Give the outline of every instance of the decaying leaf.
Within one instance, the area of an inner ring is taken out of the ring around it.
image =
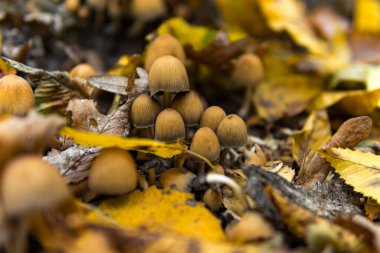
[[[361,89],[374,90],[379,88],[380,76],[380,67],[362,63],[358,63],[349,66],[335,73],[328,87],[332,89],[334,88],[351,90],[356,89]]]
[[[379,220],[380,218],[380,206],[377,201],[371,198],[369,198],[366,202],[364,207],[367,218],[373,221],[374,220]]]
[[[313,111],[309,116],[302,129],[293,133],[290,137],[292,144],[292,153],[295,160],[300,166],[304,158],[305,153],[310,149],[315,150],[319,149],[331,136],[331,129],[327,113],[325,110],[321,110],[317,111]]]
[[[50,146],[53,141],[53,139],[58,132],[64,125],[65,120],[57,116],[51,116],[45,117],[31,110],[25,118],[11,117],[0,122],[0,166],[9,159],[11,159],[16,154],[24,152],[31,152],[42,153],[46,147]]]
[[[0,59],[0,76],[8,74],[16,74],[16,70],[10,66],[10,64],[5,60],[1,58]],[[1,47],[1,42],[0,45]]]
[[[142,192],[136,191],[126,196],[113,199],[105,200],[100,204],[99,209],[109,217],[115,220],[117,224],[127,228],[143,228],[151,232],[164,233],[174,233],[193,238],[197,238],[201,240],[222,241],[225,237],[219,221],[206,209],[202,203],[196,201],[193,194],[168,189],[160,190],[153,186]]]
[[[116,65],[117,66],[112,69],[108,70],[108,75],[128,76],[132,74],[135,73],[136,69],[140,63],[141,63],[142,59],[141,55],[124,55],[119,58],[119,59]]]
[[[379,168],[380,160],[380,156],[369,153],[347,149],[337,148],[324,149],[321,153],[326,160],[332,165],[337,173],[344,179],[346,183],[354,187],[355,190],[369,197],[371,197],[379,202],[380,200],[380,166]]]
[[[372,120],[366,116],[362,116],[360,117],[352,118],[344,122],[337,131],[321,148],[323,150],[336,147],[337,148],[353,148],[361,141],[369,137],[372,129]],[[312,150],[308,150],[307,154],[304,156],[298,176],[295,183],[304,187],[309,188],[313,187],[316,183],[320,182],[320,183],[324,182],[328,174],[331,170],[329,163],[316,151]]]
[[[354,26],[355,30],[363,33],[372,34],[380,34],[380,5],[378,1],[374,0],[356,0],[355,3],[356,3],[354,17]]]

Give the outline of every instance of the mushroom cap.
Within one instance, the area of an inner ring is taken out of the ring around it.
[[[234,114],[230,114],[223,119],[217,129],[217,135],[221,146],[227,148],[237,148],[246,145],[248,133],[247,135],[247,128],[245,123],[242,118]]]
[[[91,65],[86,63],[76,65],[74,68],[71,69],[70,73],[69,73],[71,78],[78,77],[86,79],[91,76],[97,75],[95,70]]]
[[[207,158],[208,160],[213,161],[217,160],[220,154],[220,145],[217,137],[215,133],[210,128],[206,127],[201,127],[203,128],[198,129],[194,135],[191,143],[190,150]]]
[[[175,168],[171,168],[162,173],[159,178],[159,181],[162,188],[172,188],[182,192],[190,192],[191,190],[191,184],[196,175],[188,171],[183,172],[182,169]]]
[[[139,96],[133,101],[131,109],[131,117],[134,127],[139,128],[146,128],[154,125],[156,118],[160,111],[160,107],[158,103],[148,95],[146,94],[142,94]]]
[[[42,161],[41,157],[37,155],[26,155],[15,159],[5,166],[2,182],[2,199],[6,213],[11,216],[20,216],[30,212],[43,210],[55,206],[69,197],[69,191],[59,174],[57,169],[46,162]]]
[[[130,8],[131,8],[131,13],[134,18],[138,18],[139,19],[148,21],[165,15],[167,11],[165,3],[163,0],[132,0]]]
[[[205,193],[203,197],[203,202],[213,211],[215,211],[222,207],[223,202],[223,198],[221,193],[211,188],[209,188]]]
[[[204,110],[203,105],[198,95],[193,91],[188,91],[188,92],[177,94],[173,101],[172,100],[171,107],[174,109],[179,112],[183,119],[186,126],[192,126],[199,125],[199,122],[202,116]]]
[[[245,212],[239,221],[228,224],[225,231],[228,238],[234,241],[239,242],[246,242],[253,241],[270,239],[274,235],[274,231],[270,224],[262,217],[262,215],[256,212]]]
[[[19,115],[26,114],[30,109],[34,107],[35,103],[35,99],[32,88],[28,82],[24,79],[16,75],[6,75],[0,79],[0,114],[14,114]]]
[[[162,56],[167,55],[171,55],[175,57],[181,61],[183,63],[185,63],[186,56],[182,46],[176,38],[168,34],[164,34],[159,36],[151,43],[147,49],[147,51],[145,61],[145,69],[148,73],[150,69],[155,60]]]
[[[226,115],[225,111],[220,107],[218,106],[211,106],[205,110],[201,118],[200,122],[200,126],[203,127],[207,127],[211,128],[215,133],[220,123]]]
[[[250,53],[245,53],[239,57],[236,61],[234,65],[232,76],[232,80],[239,86],[244,87],[250,87],[255,85],[263,79],[264,73],[262,63],[259,57],[254,54]]]
[[[121,195],[132,191],[136,189],[138,180],[137,169],[134,159],[128,152],[119,148],[110,148],[102,151],[99,155],[93,162],[90,169],[89,177],[88,178],[89,188],[93,193],[108,195]]]
[[[151,96],[161,91],[173,93],[177,93],[187,91],[191,90],[190,89],[188,77],[186,70],[183,64],[180,60],[173,56],[169,55],[159,57],[157,60],[155,60],[150,69],[148,77],[148,83]]]
[[[159,141],[168,142],[168,143],[177,141],[177,139],[181,139],[185,138],[185,127],[184,122],[180,114],[175,110],[171,108],[167,108],[159,113],[156,119],[155,126],[155,139]]]

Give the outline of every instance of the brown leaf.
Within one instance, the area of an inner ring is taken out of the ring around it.
[[[339,148],[352,148],[356,146],[359,142],[369,137],[372,129],[372,121],[369,117],[365,116],[360,117],[352,118],[344,122],[340,127],[336,133],[332,136],[330,140],[325,143],[320,149]],[[313,187],[317,183],[323,183],[331,170],[331,166],[318,152],[313,150],[309,150],[306,155],[302,163],[300,171],[298,176],[296,179],[296,184],[301,185],[304,187],[309,188]]]

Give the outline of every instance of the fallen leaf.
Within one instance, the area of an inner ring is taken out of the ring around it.
[[[142,63],[142,59],[141,55],[124,55],[119,58],[115,67],[107,71],[109,72],[106,72],[110,75],[128,76],[135,73],[137,67]]]
[[[109,217],[115,220],[117,224],[127,228],[143,228],[150,232],[165,233],[173,233],[202,240],[221,241],[226,240],[219,220],[210,213],[201,202],[196,201],[193,194],[168,189],[160,190],[153,186],[142,192],[136,191],[126,196],[103,201],[98,208]]]
[[[0,59],[0,78],[3,75],[11,74],[15,74],[18,72],[13,68],[12,68],[8,62],[1,58]],[[1,43],[0,41],[0,45],[1,47]],[[1,41],[1,36],[0,39]]]
[[[322,150],[321,154],[332,166],[335,170],[346,183],[353,186],[354,190],[374,199],[379,202],[380,200],[380,157],[371,153],[366,153],[349,149],[335,148]]]
[[[368,34],[380,34],[380,3],[376,0],[356,0],[355,3],[356,3],[354,17],[354,29],[357,31]]]
[[[292,154],[296,162],[301,165],[304,158],[305,153],[310,149],[315,150],[319,149],[331,136],[331,129],[329,120],[327,112],[324,110],[320,110],[311,112],[304,125],[302,129],[293,133],[290,138],[292,145]]]
[[[380,206],[377,201],[371,198],[367,199],[369,200],[366,200],[364,208],[365,210],[365,212],[368,218],[373,221],[375,220],[379,220],[380,218]]]

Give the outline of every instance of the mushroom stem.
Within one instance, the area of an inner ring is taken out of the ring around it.
[[[205,174],[205,163],[204,161],[200,161],[199,163],[198,170],[198,176]]]
[[[245,211],[249,208],[247,207],[249,207],[243,191],[241,187],[232,179],[224,175],[211,173],[206,176],[206,182],[210,184],[214,183],[217,184],[224,184],[230,187],[241,202],[244,212]]]
[[[148,171],[148,181],[149,185],[154,185],[156,180],[155,181],[156,176],[155,169],[153,168],[149,168]]]
[[[247,87],[245,90],[245,94],[242,106],[239,111],[238,114],[243,118],[247,116],[250,110],[251,104],[252,87]]]
[[[164,109],[168,107],[169,107],[170,103],[170,93],[165,91],[163,93],[163,107]]]
[[[177,162],[178,169],[182,170],[184,166],[184,164],[186,160],[185,156],[183,154],[179,154],[181,155],[178,155],[175,157]]]
[[[221,153],[219,159],[219,163],[222,164],[223,164],[224,160],[225,160],[227,155],[229,152],[229,148],[224,148]]]
[[[27,238],[29,231],[29,220],[30,222],[29,216],[25,216],[19,220],[15,231],[15,236],[14,245],[12,248],[11,253],[23,253],[27,252],[28,244],[28,238]]]
[[[154,125],[153,125],[149,128],[150,132],[151,138],[154,139]]]

